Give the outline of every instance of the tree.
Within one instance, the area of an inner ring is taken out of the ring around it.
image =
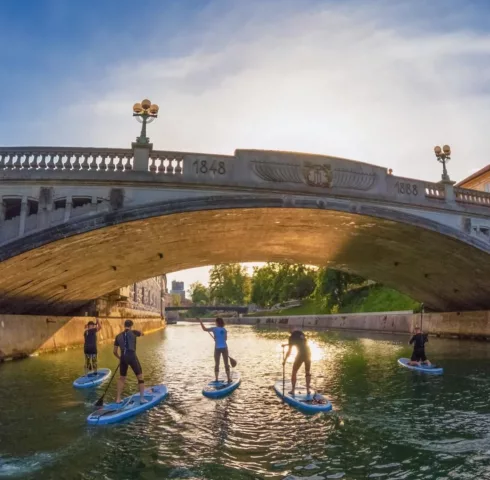
[[[213,266],[210,271],[209,290],[209,297],[213,303],[217,304],[234,305],[242,305],[248,302],[250,294],[250,279],[245,268],[236,262],[229,264],[222,264]]]
[[[200,282],[195,282],[189,286],[189,290],[192,301],[194,305],[206,305],[210,303],[208,289]]]
[[[323,305],[323,307],[332,312],[337,310],[342,306],[345,295],[350,288],[355,285],[359,285],[365,282],[364,278],[354,274],[352,274],[342,271],[325,267],[318,270],[314,295]]]
[[[294,265],[286,263],[268,263],[262,267],[255,267],[252,279],[252,302],[262,306],[269,306],[287,301],[293,299],[301,299],[309,297],[315,289],[316,273],[314,269],[301,264]]]
[[[181,306],[181,296],[178,294],[172,294],[172,306]]]

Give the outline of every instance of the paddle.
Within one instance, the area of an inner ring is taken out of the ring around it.
[[[283,393],[282,399],[284,404],[285,390],[285,357],[284,348],[288,345],[282,345],[282,349],[283,367],[283,388],[282,395]]]
[[[107,386],[103,394],[97,401],[94,405],[97,407],[99,407],[103,406],[103,404],[104,398],[112,381],[120,367],[120,363],[119,363]]]
[[[230,363],[233,369],[234,368],[237,366],[237,361],[230,356],[228,356]],[[213,341],[215,340],[213,334],[212,336],[211,332],[207,332],[211,337],[213,340]]]

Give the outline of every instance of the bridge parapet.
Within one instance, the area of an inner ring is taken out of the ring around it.
[[[490,193],[458,188],[448,183],[435,183],[392,175],[386,168],[338,157],[290,152],[251,150],[237,150],[233,156],[157,150],[149,146],[133,144],[133,149],[66,147],[0,147],[0,245],[30,233],[69,222],[76,217],[89,216],[97,214],[195,195],[271,195],[279,196],[286,207],[302,206],[306,197],[313,197],[318,208],[326,208],[338,201],[350,202],[349,211],[356,211],[367,202],[382,203],[394,209],[409,209],[417,215],[437,220],[490,242]]]

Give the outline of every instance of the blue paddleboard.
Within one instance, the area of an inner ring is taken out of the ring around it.
[[[443,368],[432,365],[428,366],[426,365],[417,366],[409,365],[410,359],[406,358],[400,358],[399,360],[398,358],[398,363],[402,366],[408,369],[431,374],[442,374],[443,372]]]
[[[146,388],[144,396],[148,403],[140,404],[140,394],[138,393],[126,398],[120,403],[110,403],[95,411],[87,417],[87,422],[92,425],[99,425],[116,423],[150,409],[165,399],[168,394],[167,386],[162,384]]]
[[[209,382],[202,390],[203,395],[209,398],[221,398],[231,393],[236,389],[237,389],[241,382],[240,373],[238,372],[232,372],[232,381],[230,384],[225,378],[224,380],[214,381]]]
[[[107,380],[111,374],[111,370],[107,368],[98,369],[96,373],[92,372],[78,378],[73,382],[73,387],[80,389],[89,388],[97,386],[101,384]]]
[[[283,380],[277,380],[274,386],[275,391],[279,398],[283,400],[291,406],[305,413],[312,413],[327,412],[332,410],[332,406],[328,399],[322,395],[317,393],[311,394],[306,394],[306,387],[297,385],[296,387],[294,396],[288,393],[292,389],[291,382],[286,381],[284,385],[284,396],[283,393]]]

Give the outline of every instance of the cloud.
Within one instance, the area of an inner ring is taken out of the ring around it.
[[[254,10],[258,3],[232,2],[233,8],[218,10],[223,3],[214,1],[195,21],[192,27],[199,30],[188,38],[189,29],[171,40],[172,49],[186,52],[174,56],[167,46],[150,58],[134,59],[115,58],[103,71],[95,72],[96,80],[89,88],[74,84],[67,86],[72,100],[54,120],[37,130],[37,136],[46,142],[79,145],[128,146],[138,134],[138,126],[131,117],[131,104],[146,96],[161,105],[160,119],[149,127],[149,134],[157,149],[230,153],[236,148],[257,148],[299,151],[337,155],[393,168],[395,174],[438,181],[440,169],[431,151],[435,144],[448,143],[452,146],[454,159],[449,168],[453,178],[459,179],[488,161],[480,154],[489,150],[490,140],[486,133],[489,117],[490,37],[487,33],[454,27],[448,32],[428,28],[422,18],[412,11],[408,19],[406,2],[398,2],[396,8],[378,1],[379,8],[370,8],[370,2],[310,3],[291,2],[276,16],[272,8],[278,2],[267,2],[259,12]],[[455,22],[448,13],[446,21]]]
[[[156,11],[145,35],[134,36],[134,50],[142,53],[136,57],[116,50],[104,66],[92,60],[99,53],[92,49],[80,61],[87,69],[77,77],[69,74],[53,79],[52,85],[43,85],[46,101],[59,105],[59,111],[47,109],[29,121],[23,118],[9,120],[15,131],[15,139],[25,144],[37,144],[128,147],[138,134],[139,126],[131,117],[131,104],[146,97],[161,105],[160,118],[148,127],[148,133],[157,149],[192,151],[230,154],[237,148],[256,148],[299,151],[340,156],[393,168],[395,174],[437,181],[441,172],[432,151],[434,144],[449,143],[454,151],[448,171],[456,181],[489,163],[485,153],[490,150],[489,122],[490,36],[486,30],[478,27],[478,16],[484,14],[462,1],[290,1],[228,1],[214,0],[178,27],[167,28],[172,19]]]

